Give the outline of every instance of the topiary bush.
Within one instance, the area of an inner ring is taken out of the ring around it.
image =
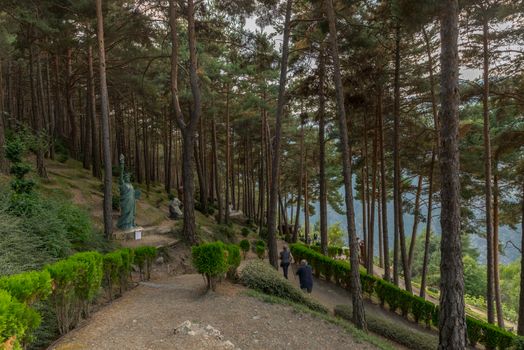
[[[121,253],[118,251],[114,251],[116,252],[111,252],[104,255],[103,260],[104,278],[108,293],[109,299],[112,300],[114,296],[113,291],[114,285],[118,284],[120,280],[120,272],[123,267],[123,261]]]
[[[246,239],[244,239],[240,241],[239,245],[241,250],[242,250],[244,259],[246,259],[247,252],[248,252],[250,248],[250,244],[248,240]]]
[[[150,278],[151,269],[153,261],[157,255],[157,247],[144,246],[135,248],[133,253],[134,255],[134,263],[139,267],[140,275],[141,280],[149,280]]]
[[[0,277],[0,288],[9,292],[12,297],[25,304],[30,305],[39,300],[46,299],[50,294],[52,290],[52,281],[49,272],[44,270],[45,271],[31,271],[9,276]]]
[[[232,280],[236,280],[236,273],[237,269],[240,264],[241,261],[240,250],[239,246],[233,244],[229,244],[225,246],[225,247],[228,253],[227,258],[228,269],[227,273],[227,277]]]
[[[266,246],[265,242],[262,240],[257,240],[255,244],[255,252],[260,260],[265,258]]]
[[[38,327],[41,321],[39,314],[14,298],[7,291],[0,289],[0,349],[11,349],[22,350],[21,343],[23,343],[29,333]]]
[[[207,288],[215,291],[217,280],[227,272],[229,267],[227,256],[228,254],[225,245],[221,242],[214,242],[212,243],[205,243],[192,247],[192,258],[193,264],[199,273],[205,276],[207,283]]]
[[[80,272],[84,267],[81,262],[68,259],[59,261],[46,267],[46,270],[49,271],[55,287],[50,298],[57,317],[58,329],[61,335],[65,334],[75,326],[80,317],[80,313],[81,307],[77,296],[75,292],[76,286],[76,281],[79,276]]]
[[[272,267],[269,265],[261,261],[251,261],[242,270],[240,278],[241,283],[250,288],[271,295],[275,296],[305,305],[311,309],[317,311],[324,313],[327,313],[327,309],[307,296],[300,290],[294,286]]]

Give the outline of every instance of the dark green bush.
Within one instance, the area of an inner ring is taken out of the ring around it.
[[[255,252],[260,259],[264,259],[265,258],[266,246],[265,242],[262,240],[258,240],[256,243],[255,248]]]
[[[38,300],[42,300],[48,297],[52,290],[52,284],[51,277],[48,271],[30,271],[14,275],[1,277],[0,280],[0,288],[7,291],[16,299],[20,302],[30,305],[31,304]]]
[[[118,251],[108,253],[103,256],[103,265],[105,280],[107,287],[110,299],[114,298],[113,297],[113,287],[119,283],[121,279],[120,273],[123,269],[124,262],[123,264],[122,254]]]
[[[10,295],[7,291],[0,289],[0,349],[8,348],[21,349],[21,344],[26,338],[30,331],[38,327],[41,321],[41,319],[37,312],[36,312]]]
[[[244,257],[245,260],[246,256],[246,255],[250,248],[250,244],[248,240],[246,239],[244,239],[240,241],[239,245],[241,250],[242,250]]]
[[[241,232],[242,236],[244,237],[248,237],[248,236],[250,232],[250,230],[246,227],[242,227]]]
[[[471,346],[475,347],[477,343],[481,342],[482,336],[482,322],[473,318],[468,317],[466,320],[467,327],[468,339],[471,345]]]
[[[227,259],[227,254],[225,246],[222,242],[214,242],[212,243],[205,243],[192,247],[192,256],[193,264],[199,273],[206,277],[207,285],[208,289],[215,290],[217,280],[226,273],[229,267]]]
[[[241,276],[240,278],[242,283],[248,287],[270,295],[276,296],[285,299],[305,305],[311,309],[317,311],[324,313],[327,313],[327,309],[310,298],[300,290],[294,286],[277,271],[268,264],[261,261],[251,261],[242,270]]]
[[[145,246],[143,247],[139,247],[135,248],[133,253],[134,255],[134,263],[139,267],[141,279],[150,280],[150,274],[153,261],[157,255],[157,249],[154,247]]]
[[[228,253],[227,258],[228,269],[227,273],[227,277],[231,279],[235,279],[236,277],[236,273],[237,269],[240,264],[241,261],[240,250],[239,246],[233,244],[229,244],[225,246],[225,247]]]

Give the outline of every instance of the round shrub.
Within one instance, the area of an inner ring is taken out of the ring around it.
[[[42,300],[48,297],[52,290],[52,286],[51,277],[48,271],[30,271],[15,275],[7,276],[0,278],[0,289],[4,289],[10,293],[12,297],[25,304],[31,304],[38,300]]]
[[[157,255],[157,247],[144,246],[135,248],[133,253],[134,255],[134,263],[139,267],[141,278],[144,279],[149,280],[150,278],[151,267],[154,259]]]
[[[236,271],[241,261],[240,250],[239,246],[238,246],[234,244],[229,244],[225,246],[228,253],[227,256],[227,262],[228,266],[227,277],[230,279],[235,279],[236,275]]]
[[[246,239],[242,239],[239,244],[240,248],[241,249],[243,253],[244,259],[246,258],[246,255],[250,248],[250,244],[248,240]]]
[[[6,348],[21,349],[21,343],[29,332],[39,326],[41,319],[38,313],[28,307],[24,304],[18,301],[6,291],[0,289],[0,349]]]
[[[264,259],[265,257],[266,246],[264,241],[260,240],[256,242],[255,251],[257,255],[260,259]]]
[[[229,267],[227,258],[227,254],[225,246],[222,242],[215,242],[211,243],[206,243],[195,246],[192,247],[192,260],[194,265],[198,272],[206,277],[207,285],[208,289],[215,290],[217,279],[227,272]]]
[[[244,227],[241,229],[241,233],[243,237],[248,237],[248,236],[250,232],[250,231],[247,227]]]

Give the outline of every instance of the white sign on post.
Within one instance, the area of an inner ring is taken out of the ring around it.
[[[142,236],[142,232],[141,230],[137,230],[136,232],[135,230],[135,240],[141,240]]]

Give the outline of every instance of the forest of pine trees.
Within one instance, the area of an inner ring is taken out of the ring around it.
[[[120,153],[124,154],[134,182],[149,187],[157,183],[184,202],[183,234],[190,244],[200,241],[194,210],[213,215],[218,223],[229,224],[231,211],[240,212],[268,243],[270,264],[278,267],[277,238],[311,241],[316,230],[322,252],[328,252],[328,209],[346,215],[347,227],[343,227],[350,250],[353,320],[359,328],[366,328],[359,273],[359,237],[364,243],[365,268],[371,274],[376,266],[384,270],[384,278],[412,292],[413,282],[420,283],[423,298],[429,285],[440,288],[440,349],[462,349],[466,347],[464,299],[470,287],[462,258],[470,248],[469,236],[477,235],[485,241],[485,263],[476,266],[484,277],[479,295],[485,299],[488,322],[504,327],[506,297],[501,288],[501,256],[509,243],[524,253],[524,243],[502,241],[500,227],[524,228],[524,3],[516,0],[401,0],[379,1],[300,0],[171,0],[167,1],[83,0],[0,0],[0,145],[17,132],[30,132],[36,140],[31,148],[38,177],[47,178],[46,161],[75,159],[103,181],[105,236],[112,237],[112,184]],[[520,259],[520,299],[515,297],[519,335],[524,335],[524,259]],[[0,151],[0,172],[8,173],[7,159]],[[320,208],[317,229],[311,219],[317,202]],[[433,226],[440,225],[439,247],[435,246]],[[412,226],[403,222],[407,213],[414,217]],[[431,266],[440,266],[440,271],[431,273]],[[355,213],[357,200],[362,212]]]

